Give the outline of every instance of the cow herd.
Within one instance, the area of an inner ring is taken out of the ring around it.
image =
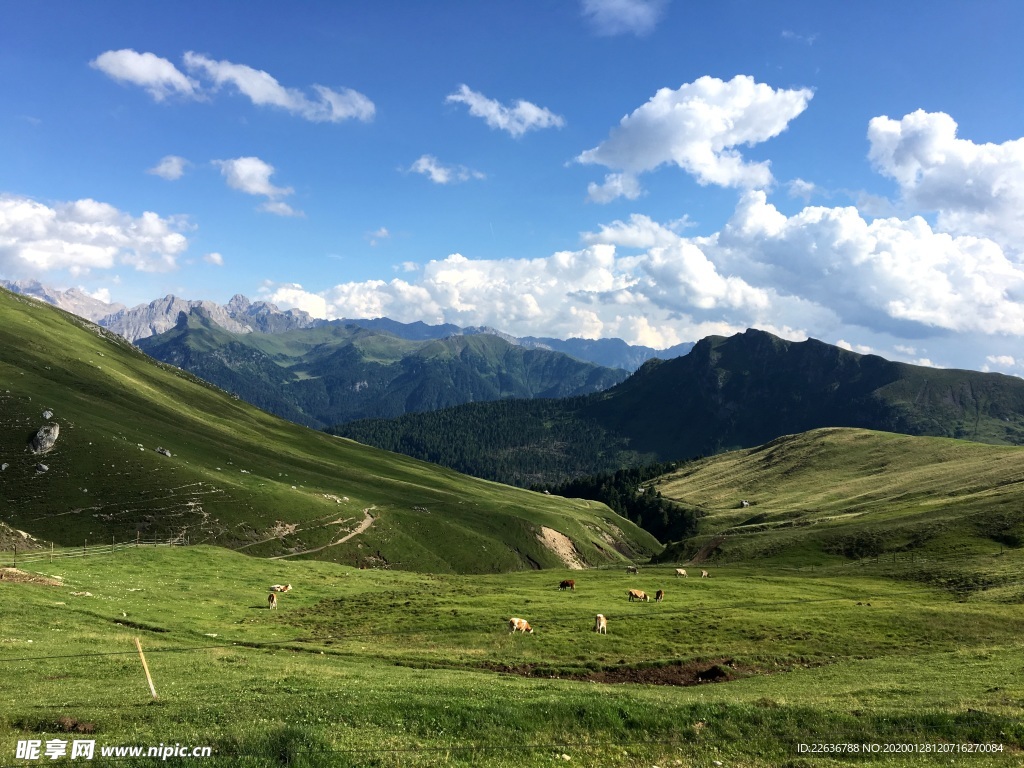
[[[525,619],[513,617],[509,619],[509,629],[512,634],[517,632],[533,634],[534,630]],[[650,602],[650,595],[639,589],[630,589],[626,591],[628,602]],[[607,618],[602,614],[597,614],[595,620],[594,633],[607,634]],[[561,591],[568,590],[575,591],[576,581],[571,579],[560,581],[558,588]],[[663,601],[666,593],[663,589],[658,589],[655,594],[655,602],[659,603]],[[639,566],[631,565],[626,567],[626,574],[639,574]],[[687,571],[682,568],[676,568],[675,577],[687,577]],[[701,569],[701,578],[710,578],[709,571]]]

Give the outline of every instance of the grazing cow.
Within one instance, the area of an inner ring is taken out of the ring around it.
[[[655,598],[656,602],[662,602],[664,598],[665,593],[664,590],[660,589],[656,591],[656,596]]]
[[[272,610],[277,608],[277,595],[272,592],[268,596],[268,608]]]
[[[519,632],[532,634],[534,631],[527,620],[519,618],[513,617],[509,619],[509,628],[511,633]]]
[[[709,572],[705,570],[701,570],[701,578],[709,578]]]
[[[602,634],[607,634],[607,621],[605,616],[601,614],[597,614],[596,618],[594,632]]]
[[[675,571],[675,576],[678,577],[687,577],[687,573],[685,569],[679,568],[678,567]]]
[[[636,565],[631,565],[626,567],[626,574],[639,574],[639,569]]]
[[[627,591],[628,601],[642,601],[649,602],[650,598],[645,592],[636,589],[632,589]]]
[[[740,503],[741,508],[747,508],[750,506],[750,502],[746,500],[741,500]]]
[[[283,585],[276,584],[269,587],[270,591],[280,593],[288,592],[292,590],[291,584]]]
[[[570,589],[568,590],[575,591],[575,581],[570,579],[561,581],[559,588],[561,590]]]

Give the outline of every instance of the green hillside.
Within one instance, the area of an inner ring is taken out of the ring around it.
[[[780,438],[757,448],[732,452],[689,463],[653,483],[665,498],[700,511],[700,536],[670,547],[662,557],[667,560],[689,559],[711,541],[724,537],[709,557],[715,562],[768,558],[802,564],[850,561],[878,557],[897,564],[914,563],[918,570],[926,564],[993,553],[1024,545],[1024,448],[988,445],[945,438],[916,437],[856,429],[824,429]]]
[[[333,428],[338,434],[413,456],[426,457],[477,476],[525,485],[559,483],[575,476],[605,472],[648,461],[673,461],[763,444],[780,436],[826,427],[853,427],[916,435],[951,437],[995,444],[1024,444],[1024,380],[1000,374],[929,368],[888,361],[874,355],[862,355],[817,341],[789,342],[762,331],[750,330],[729,338],[710,337],[698,342],[689,354],[667,361],[651,360],[619,386],[589,396],[543,403],[473,404],[434,414],[411,414],[392,421],[362,421]],[[517,461],[519,456],[530,462],[527,472]],[[482,434],[480,424],[491,426]]]
[[[334,437],[278,419],[174,367],[158,364],[120,338],[70,314],[0,290],[0,465],[0,521],[36,536],[69,545],[169,535],[236,548],[253,555],[306,557],[362,565],[430,571],[480,572],[563,566],[568,557],[594,565],[648,555],[660,547],[654,539],[601,505],[561,499],[501,486]],[[27,450],[30,438],[47,422],[60,425],[59,438],[50,453],[36,457]],[[570,538],[569,554],[561,556],[540,538],[547,528]],[[370,528],[338,544],[366,522]]]
[[[362,418],[386,418],[473,402],[518,398],[557,398],[597,392],[622,381],[627,373],[578,360],[561,353],[518,346],[492,334],[460,335],[441,339],[407,340],[385,331],[338,323],[271,334],[233,334],[216,325],[202,309],[193,309],[190,315],[181,314],[178,325],[168,332],[139,340],[138,346],[151,356],[191,372],[283,418],[317,428]]]

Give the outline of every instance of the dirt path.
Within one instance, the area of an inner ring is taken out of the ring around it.
[[[281,559],[308,554],[320,551],[327,548],[341,544],[366,531],[372,524],[375,518],[370,514],[371,510],[375,509],[375,506],[371,506],[363,510],[365,516],[363,521],[351,532],[339,539],[328,544],[318,547],[300,552],[277,556],[268,559]]]

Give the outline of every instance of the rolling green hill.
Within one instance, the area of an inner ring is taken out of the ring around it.
[[[736,451],[690,463],[652,482],[665,498],[700,511],[700,535],[666,550],[663,560],[689,559],[711,541],[723,537],[710,558],[719,562],[769,558],[803,565],[878,556],[902,564],[917,558],[957,560],[1024,545],[1024,448],[988,445],[945,438],[916,437],[856,429],[823,429],[777,439],[757,448]]]
[[[1000,374],[929,368],[893,362],[871,355],[862,355],[817,341],[789,342],[762,331],[750,330],[729,338],[710,337],[698,342],[689,354],[669,361],[651,360],[620,385],[589,396],[543,403],[474,404],[437,413],[408,415],[390,422],[368,421],[342,425],[333,431],[369,444],[437,461],[474,475],[523,485],[564,482],[569,477],[614,470],[643,461],[672,461],[763,444],[779,436],[825,427],[855,427],[915,435],[952,437],[988,443],[1017,445],[1024,443],[1024,380]],[[526,470],[516,461],[522,456],[530,461]],[[450,446],[459,446],[455,457]]]
[[[141,537],[175,535],[236,548],[253,555],[307,557],[355,564],[428,571],[489,572],[564,565],[568,558],[595,565],[650,554],[660,547],[653,538],[601,505],[546,496],[494,484],[314,431],[276,418],[177,368],[157,363],[119,337],[81,319],[31,299],[0,291],[0,520],[14,528],[63,544],[99,543]],[[61,429],[54,448],[44,455],[31,455],[27,443],[42,425],[53,423]],[[541,538],[547,528],[572,540],[563,556]],[[370,528],[339,543],[366,522]]]
[[[339,322],[271,334],[233,334],[218,326],[203,309],[195,308],[188,315],[181,313],[175,329],[137,341],[138,346],[153,357],[187,370],[283,418],[317,428],[362,418],[389,418],[409,412],[429,411],[464,403],[515,398],[555,398],[598,392],[624,380],[626,372],[578,360],[558,352],[517,346],[493,334],[458,335],[440,339],[409,340],[384,331]]]

